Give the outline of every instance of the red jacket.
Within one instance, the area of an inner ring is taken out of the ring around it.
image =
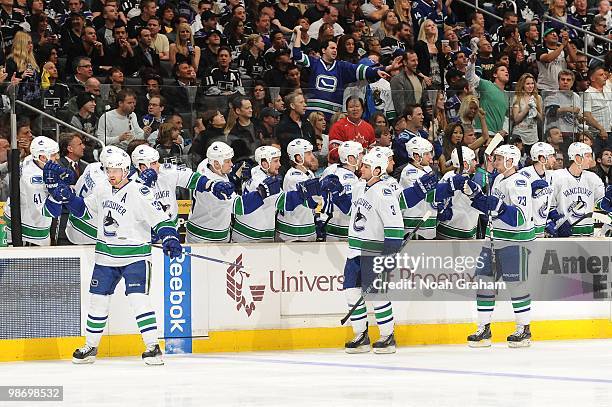
[[[339,162],[339,157],[337,149],[340,144],[345,141],[356,141],[361,143],[366,149],[376,141],[374,129],[368,122],[361,120],[356,124],[350,121],[348,117],[338,120],[331,128],[329,134],[329,153],[328,160],[330,164]]]

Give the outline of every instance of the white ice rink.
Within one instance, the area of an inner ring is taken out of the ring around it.
[[[464,407],[477,406],[576,406],[580,407],[612,406],[612,340],[590,340],[585,341],[537,342],[527,349],[508,349],[505,344],[496,344],[490,349],[470,349],[465,346],[402,347],[396,355],[347,355],[341,350],[335,350],[168,356],[163,367],[147,367],[137,358],[118,358],[100,359],[93,365],[72,365],[70,361],[0,363],[0,385],[64,385],[64,402],[32,403],[0,403],[9,406],[39,405],[84,406],[277,406],[444,406]]]

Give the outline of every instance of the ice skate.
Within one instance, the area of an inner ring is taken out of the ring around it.
[[[490,327],[490,323],[483,325],[479,325],[478,330],[473,334],[467,337],[469,347],[477,348],[482,347],[491,347],[491,338],[492,336]]]
[[[350,341],[345,344],[345,351],[350,354],[365,353],[369,352],[371,350],[370,341],[368,334],[367,329],[361,333],[356,335],[354,339]]]
[[[97,347],[93,347],[86,345],[80,348],[79,348],[74,351],[73,356],[72,362],[75,364],[93,364],[95,361],[97,353]]]
[[[374,353],[379,354],[391,354],[396,352],[396,343],[393,332],[389,335],[381,338],[372,345]]]
[[[148,347],[146,351],[142,353],[142,358],[146,365],[163,365],[164,363],[162,356],[162,353],[158,344]]]
[[[517,328],[515,332],[507,337],[508,345],[511,348],[530,347],[531,341],[530,324],[526,325],[517,325]]]

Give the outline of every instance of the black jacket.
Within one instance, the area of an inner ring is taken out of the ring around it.
[[[280,142],[282,154],[281,157],[281,165],[286,169],[291,165],[287,153],[287,146],[292,141],[299,138],[308,140],[316,147],[316,138],[314,130],[311,124],[306,118],[302,118],[301,123],[301,128],[287,113],[281,117],[281,119],[275,130],[275,138]]]

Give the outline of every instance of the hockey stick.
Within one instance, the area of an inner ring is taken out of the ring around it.
[[[197,254],[183,251],[182,254],[196,258],[209,261],[234,267],[238,269],[243,269],[244,273],[247,270],[245,266],[240,264],[235,263],[219,259],[202,255]],[[163,251],[163,246],[155,244],[150,245],[155,248],[162,249]]]
[[[495,257],[493,237],[492,222],[492,218],[489,210],[487,213],[487,227],[489,230],[489,239],[490,243],[491,259],[492,269],[495,273]],[[492,155],[494,151],[497,147],[503,143],[504,137],[500,133],[496,133],[494,137],[490,142],[485,151],[485,160]],[[492,182],[488,178],[488,170],[487,173],[487,195],[491,197],[492,189]],[[486,228],[485,230],[485,236],[486,234]]]
[[[411,232],[406,235],[402,244],[397,253],[401,252],[417,233],[419,229],[427,220],[432,214],[432,211],[427,211],[425,214],[418,222]],[[347,314],[341,319],[341,326],[345,324],[352,314],[362,302],[365,302],[365,296],[369,294],[373,290],[376,279],[374,279],[362,294],[359,299],[351,308]]]

